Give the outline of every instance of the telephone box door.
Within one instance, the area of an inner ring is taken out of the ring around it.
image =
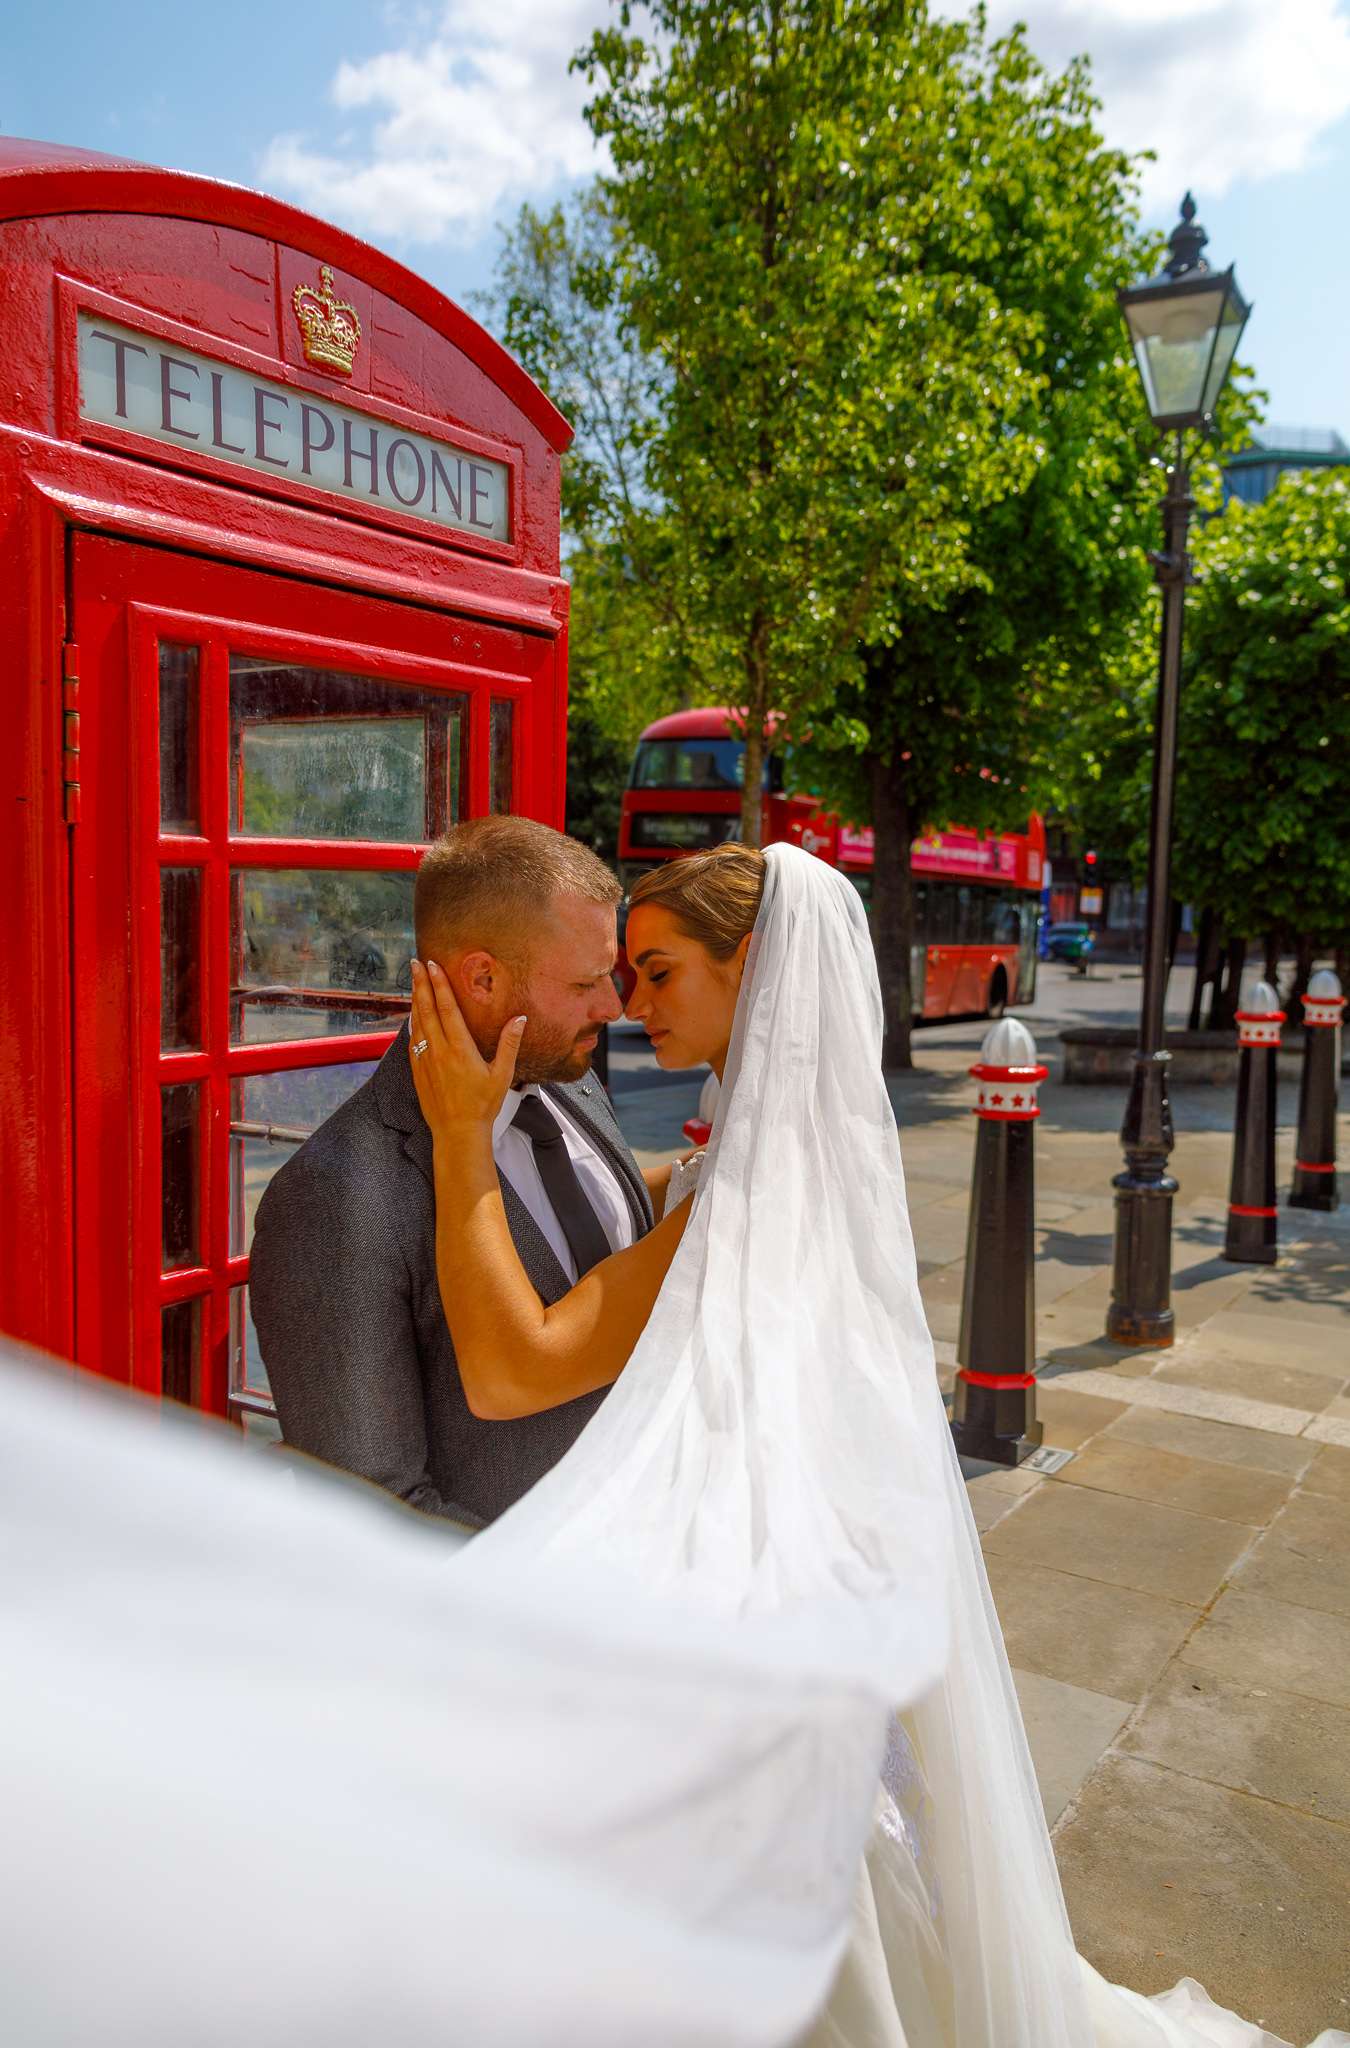
[[[412,879],[424,846],[459,818],[500,809],[556,820],[562,694],[556,644],[545,636],[119,541],[78,534],[72,541],[73,631],[67,653],[67,702],[78,714],[78,820],[72,832],[73,1161],[70,1223],[77,1247],[76,1356],[88,1368],[248,1424],[272,1408],[248,1310],[248,1260],[255,1206],[271,1175],[309,1132],[371,1074],[407,1011],[413,948]]]

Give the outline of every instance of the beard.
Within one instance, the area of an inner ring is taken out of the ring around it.
[[[530,1017],[518,1053],[515,1072],[515,1086],[548,1082],[565,1082],[577,1080],[589,1070],[594,1048],[591,1042],[598,1027],[590,1026],[580,1034],[570,1034],[537,1019],[526,1009]]]

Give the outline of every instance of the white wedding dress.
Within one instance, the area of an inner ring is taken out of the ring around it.
[[[522,1502],[446,1562],[445,1535],[322,1479],[297,1486],[203,1429],[148,1423],[86,1385],[12,1371],[0,1384],[0,1620],[8,1655],[0,1708],[5,1824],[0,1830],[0,2035],[25,2046],[359,2048],[407,2037],[458,2048],[1107,2048],[1271,2048],[1272,2037],[1213,2006],[1195,1986],[1152,2000],[1107,1985],[1076,1958],[1004,1649],[937,1384],[918,1291],[896,1132],[879,1071],[880,1001],[863,910],[846,881],[797,849],[773,847],[712,1137],[681,1246],[633,1360],[572,1451]]]

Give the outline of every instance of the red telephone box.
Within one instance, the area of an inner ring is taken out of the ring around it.
[[[457,818],[503,809],[563,822],[567,591],[559,573],[558,477],[569,427],[513,360],[463,312],[399,265],[325,224],[258,194],[76,151],[0,139],[0,772],[0,1106],[5,1214],[0,1234],[0,1327],[103,1374],[246,1422],[271,1410],[247,1308],[252,1213],[271,1172],[371,1072],[408,1007],[412,878],[424,845]]]

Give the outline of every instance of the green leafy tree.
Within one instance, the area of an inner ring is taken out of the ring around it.
[[[622,229],[603,185],[597,184],[543,215],[527,204],[504,234],[491,291],[481,296],[479,307],[574,428],[574,440],[562,468],[562,520],[569,545],[622,538],[637,554],[642,580],[657,587],[660,579],[647,567],[642,541],[646,520],[659,527],[660,508],[653,498],[648,473],[649,450],[660,427],[660,403],[668,375],[659,358],[640,347],[621,289]]]
[[[584,697],[569,704],[565,830],[612,864],[616,860],[622,800],[632,752],[617,742],[594,715]]]
[[[1154,488],[1162,476],[1148,467],[1152,436],[1115,300],[1116,288],[1145,269],[1151,252],[1136,233],[1131,162],[1102,143],[1086,64],[1052,76],[1030,54],[1021,32],[987,44],[978,15],[965,26],[948,105],[947,161],[966,203],[933,216],[905,253],[922,273],[960,276],[1018,318],[1023,368],[1036,394],[1021,427],[1038,458],[1019,488],[967,514],[964,587],[952,594],[918,589],[868,650],[860,683],[840,693],[835,720],[820,727],[813,766],[838,802],[875,826],[873,917],[885,1005],[887,1064],[911,1064],[913,901],[909,848],[922,827],[954,819],[981,828],[1024,826],[1030,807],[1053,799],[1085,715],[1108,742],[1127,737],[1135,723],[1132,672],[1119,654],[1148,605]]]
[[[689,673],[680,656],[679,591],[669,574],[670,529],[647,473],[665,373],[658,359],[639,348],[619,290],[616,268],[619,229],[598,185],[543,214],[525,205],[504,236],[493,288],[479,303],[484,314],[573,425],[574,439],[561,472],[564,562],[571,584],[567,828],[612,859],[617,846],[619,807],[635,740],[646,723],[693,698]]]
[[[967,541],[972,516],[1026,483],[1038,465],[1036,322],[965,266],[926,263],[969,206],[966,162],[948,148],[980,30],[940,21],[906,0],[753,0],[713,10],[698,0],[652,0],[652,40],[633,34],[630,8],[579,59],[596,89],[588,117],[614,162],[603,192],[613,254],[607,278],[623,311],[623,340],[660,369],[645,384],[642,494],[606,532],[608,577],[630,576],[664,607],[665,658],[699,699],[741,707],[746,743],[744,838],[758,842],[762,752],[808,724],[859,671],[859,645],[886,639],[911,604],[947,602],[972,581]]]
[[[1233,502],[1200,529],[1194,551],[1198,582],[1188,597],[1184,673],[1180,715],[1175,867],[1177,893],[1218,909],[1229,932],[1250,938],[1276,932],[1328,949],[1343,945],[1350,928],[1350,857],[1346,821],[1350,816],[1350,470],[1287,472],[1263,504]]]

